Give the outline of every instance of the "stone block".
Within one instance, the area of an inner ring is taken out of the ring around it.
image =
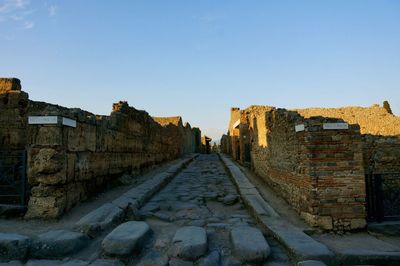
[[[135,251],[137,251],[141,249],[145,240],[149,236],[151,232],[150,228],[148,224],[144,222],[130,221],[120,225],[107,235],[102,242],[102,249],[107,255],[114,256],[126,257],[130,255]]]
[[[145,255],[140,261],[137,265],[138,266],[155,266],[153,265],[162,266],[168,266],[169,259],[167,255],[156,251],[151,251]]]
[[[191,226],[185,226],[177,230],[173,238],[172,243],[173,245],[170,252],[173,257],[178,257],[187,260],[193,261],[206,253],[207,249],[207,237],[205,229],[201,227]]]
[[[30,247],[31,241],[29,237],[17,234],[7,233],[0,233],[0,262],[7,262],[13,260],[24,260],[28,253]]]
[[[31,250],[31,255],[37,258],[61,258],[79,251],[87,245],[89,241],[88,237],[82,233],[64,230],[54,230],[39,235],[33,242]]]
[[[269,246],[262,233],[259,229],[253,227],[247,226],[237,226],[231,230],[230,236],[232,242],[234,255],[243,262],[260,262],[265,260],[269,255],[271,251]]]
[[[90,236],[94,236],[101,231],[105,230],[109,228],[114,224],[122,220],[123,216],[123,210],[120,208],[110,203],[106,203],[99,208],[89,213],[78,221],[75,225],[83,232]]]
[[[21,84],[19,79],[15,78],[0,78],[0,94],[12,92],[10,91],[21,91]]]
[[[39,197],[31,196],[28,203],[28,210],[24,217],[27,219],[34,219],[38,218],[43,219],[48,219],[57,218],[61,216],[65,209],[66,205],[66,195],[54,197],[54,196],[43,197]]]

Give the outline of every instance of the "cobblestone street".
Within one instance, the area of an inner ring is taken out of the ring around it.
[[[189,262],[185,262],[180,259],[188,259],[193,257],[180,256],[173,242],[175,232],[181,228],[189,226],[204,228],[207,236],[207,247],[202,254],[202,258],[197,261],[198,265],[241,265],[240,260],[250,262],[255,259],[259,258],[255,265],[285,265],[289,264],[288,258],[273,239],[267,239],[271,249],[271,253],[268,257],[269,251],[256,250],[257,246],[255,242],[250,246],[246,247],[236,246],[232,243],[230,235],[231,231],[236,228],[247,227],[257,228],[256,224],[240,201],[236,189],[226,173],[216,154],[211,155],[201,155],[160,192],[149,201],[140,211],[146,217],[146,221],[153,230],[153,237],[141,254],[141,258],[134,259],[130,265],[135,265],[139,260],[141,265],[159,265],[158,261],[168,262],[167,253],[171,258],[170,265],[193,265]],[[250,252],[255,252],[250,256],[246,255]]]

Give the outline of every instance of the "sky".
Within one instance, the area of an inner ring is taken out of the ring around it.
[[[202,132],[216,140],[227,130],[231,107],[245,108],[251,104],[270,105],[285,108],[368,106],[388,100],[395,114],[400,116],[400,1],[374,0],[278,0],[274,1],[230,0],[150,0],[144,1],[58,0],[0,0],[0,77],[18,77],[32,100],[44,101],[68,107],[78,107],[97,114],[110,114],[113,102],[125,100],[137,109],[145,110],[152,116],[182,116],[184,121],[201,128]]]

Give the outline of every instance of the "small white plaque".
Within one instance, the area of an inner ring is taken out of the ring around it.
[[[304,124],[300,124],[295,126],[295,131],[298,132],[306,130],[305,129],[305,125]]]
[[[339,130],[348,129],[349,127],[347,123],[323,123],[323,129],[333,130],[337,129]]]
[[[62,125],[68,126],[70,127],[74,127],[75,129],[76,125],[76,120],[70,119],[68,118],[62,117]]]
[[[28,124],[58,124],[58,116],[29,116],[28,119]]]

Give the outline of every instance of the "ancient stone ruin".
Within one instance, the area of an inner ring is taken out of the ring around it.
[[[381,106],[289,110],[266,106],[251,106],[243,110],[232,108],[227,135],[223,136],[219,146],[197,128],[183,122],[181,117],[152,117],[144,111],[137,110],[125,101],[114,103],[110,116],[98,115],[79,109],[30,100],[28,94],[21,90],[20,80],[14,78],[0,79],[0,265],[120,266],[127,265],[194,265],[198,266],[255,265],[400,265],[399,222],[380,223],[400,219],[400,119]]]
[[[250,167],[284,198],[309,224],[328,230],[343,231],[364,228],[367,222],[393,218],[400,215],[400,198],[398,194],[400,187],[400,118],[389,113],[382,107],[375,105],[371,107],[324,108],[288,110],[267,106],[251,106],[246,109],[232,108],[228,132],[221,140],[221,150],[230,155],[236,160]],[[378,198],[377,192],[383,196]]]
[[[201,131],[197,128],[193,128],[187,123],[183,126],[181,117],[151,117],[144,111],[137,110],[123,101],[113,104],[110,116],[100,116],[78,109],[71,109],[48,103],[29,100],[28,94],[21,90],[21,84],[17,78],[10,79],[0,79],[0,151],[0,160],[3,165],[12,165],[14,173],[11,179],[12,185],[7,192],[10,197],[1,199],[3,203],[12,203],[27,204],[26,218],[57,218],[78,203],[108,186],[123,174],[133,174],[153,165],[180,157],[184,154],[201,151]],[[26,169],[27,177],[26,185],[24,174],[21,165]]]

